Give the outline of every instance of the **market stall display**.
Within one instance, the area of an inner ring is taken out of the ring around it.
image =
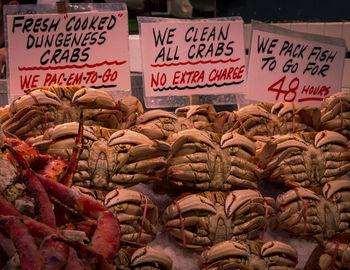
[[[326,241],[339,232],[349,232],[350,222],[348,218],[350,181],[345,178],[349,175],[350,152],[347,131],[323,130],[318,124],[324,115],[322,110],[290,103],[248,105],[234,112],[218,112],[210,105],[189,106],[172,112],[156,110],[143,113],[143,109],[135,98],[127,98],[117,101],[91,88],[79,88],[65,106],[87,116],[76,118],[65,118],[67,123],[54,123],[43,131],[41,127],[34,134],[24,132],[28,146],[32,145],[43,155],[54,155],[71,174],[71,179],[41,180],[37,173],[30,173],[34,165],[23,162],[17,152],[5,147],[2,152],[11,151],[17,161],[16,166],[12,166],[12,182],[24,184],[10,203],[4,202],[11,209],[17,206],[15,201],[29,194],[27,183],[16,170],[32,178],[34,183],[40,182],[49,193],[63,200],[72,197],[73,201],[63,202],[58,207],[54,199],[55,210],[62,208],[73,208],[82,201],[89,202],[91,212],[83,207],[74,208],[73,217],[79,221],[77,210],[82,210],[88,218],[83,225],[99,224],[105,213],[115,226],[111,226],[117,248],[101,254],[112,268],[118,266],[122,269],[132,269],[141,260],[140,270],[153,260],[155,269],[180,269],[176,260],[168,258],[167,242],[178,243],[176,248],[187,254],[195,267],[188,265],[188,269],[199,269],[198,262],[202,250],[208,247],[212,252],[204,258],[214,256],[214,267],[224,267],[223,263],[236,264],[239,259],[248,270],[258,260],[271,270],[279,266],[296,267],[297,255],[294,248],[289,246],[289,238],[306,235],[309,243],[327,246]],[[36,101],[28,94],[18,100],[26,100],[41,113],[41,119],[54,119],[52,110],[46,109],[45,98]],[[269,242],[266,234],[277,227],[290,233],[277,240],[285,243]],[[116,122],[93,116],[104,111],[117,113]],[[5,221],[0,226],[3,237],[9,242],[10,231]],[[221,252],[226,254],[224,241],[236,247],[237,253],[229,250],[223,262]],[[15,252],[6,252],[6,259],[0,262],[4,265],[9,264]],[[26,214],[10,209],[11,215],[26,220]],[[86,235],[87,247],[94,246],[91,230]],[[331,261],[329,265],[339,267],[347,262],[346,258],[339,261]],[[63,108],[59,97],[53,107],[57,110]],[[2,126],[9,135],[12,131],[4,122]],[[118,124],[112,128],[103,126],[105,122]],[[15,115],[9,112],[7,121],[14,121]],[[1,220],[6,220],[8,213],[1,212]],[[203,267],[209,267],[209,263],[200,258]],[[77,234],[77,227],[65,226]],[[7,248],[0,242],[0,253]],[[47,90],[37,89],[44,97]],[[98,122],[89,120],[103,119],[98,127]],[[63,218],[67,215],[59,215],[56,222]],[[8,181],[5,174],[0,181]],[[57,233],[58,228],[48,234]],[[160,253],[160,249],[164,249],[165,255]],[[267,191],[267,185],[274,187]],[[110,109],[105,108],[110,103]],[[91,218],[99,219],[93,222]]]

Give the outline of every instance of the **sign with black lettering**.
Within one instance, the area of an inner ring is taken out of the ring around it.
[[[273,103],[280,101],[294,102],[306,105],[318,106],[324,98],[337,92],[341,91],[343,69],[346,50],[345,41],[341,39],[314,35],[295,32],[259,22],[252,22],[252,35],[249,59],[248,82],[248,93],[247,98],[255,100]]]
[[[243,21],[240,19],[232,20],[198,21],[184,21],[178,20],[170,22],[166,21],[141,23],[141,40],[144,76],[145,97],[150,97],[174,95],[179,96],[198,94],[205,94],[209,95],[235,93],[245,93],[246,71],[243,31]]]
[[[86,86],[109,91],[130,91],[130,76],[128,54],[128,18],[126,9],[121,11],[107,12],[52,14],[16,15],[7,15],[7,26],[9,65],[9,90],[12,97],[22,95],[25,90],[38,87],[49,86],[53,84]]]

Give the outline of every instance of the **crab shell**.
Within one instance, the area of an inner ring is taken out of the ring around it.
[[[136,120],[136,125],[135,125],[129,129],[143,134],[152,139],[162,140],[166,140],[171,134],[176,133],[182,130],[186,129],[193,128],[192,122],[184,118],[179,117],[174,113],[163,110],[157,109],[155,110],[151,110],[139,116]]]
[[[273,267],[278,267],[291,269],[295,267],[297,263],[297,258],[298,258],[296,250],[291,246],[279,241],[273,241],[265,243],[258,241],[254,241],[250,240],[245,242],[228,240],[217,244],[209,248],[202,253],[199,261],[200,269],[218,269],[216,268],[225,269],[273,269]]]
[[[173,263],[170,257],[165,254],[164,253],[153,248],[149,246],[147,246],[136,250],[133,254],[130,260],[130,265],[132,269],[139,270],[154,270],[159,269],[168,270],[172,270],[172,267]]]
[[[213,105],[209,104],[203,104],[201,105],[191,105],[183,107],[178,108],[175,110],[175,114],[180,117],[183,117],[190,120],[193,124],[193,127],[199,129],[205,129],[211,131],[212,131],[212,126],[214,122],[216,115],[216,111]]]
[[[231,190],[235,188],[256,188],[257,184],[259,169],[254,160],[255,150],[255,146],[253,142],[241,135],[232,132],[222,135],[201,130],[193,129],[189,129],[174,134],[167,139],[171,145],[171,152],[168,161],[168,180],[177,185],[193,189],[202,190]]]
[[[299,187],[288,191],[279,195],[276,200],[277,208],[276,216],[271,220],[270,227],[274,230],[284,230],[296,236],[303,237],[312,237],[320,241],[327,239],[340,232],[346,232],[350,230],[349,206],[350,204],[350,185],[348,180],[336,180],[327,183],[323,189],[323,197],[308,189]]]
[[[9,118],[2,122],[4,130],[24,139],[35,136],[41,135],[48,129],[60,124],[77,121],[79,121],[80,111],[84,109],[84,124],[102,126],[108,128],[127,128],[135,123],[136,115],[142,113],[143,109],[138,100],[134,97],[126,98],[116,101],[109,93],[103,91],[91,88],[69,87],[55,85],[51,87],[34,89],[10,103],[8,111]]]
[[[128,130],[118,130],[110,129],[94,126],[84,126],[83,136],[84,140],[83,148],[77,168],[73,178],[73,185],[96,189],[107,190],[112,190],[119,187],[128,187],[142,182],[155,181],[162,179],[162,175],[166,162],[166,156],[169,151],[169,145],[164,142],[154,141],[139,133]],[[32,144],[41,151],[46,153],[58,155],[69,160],[75,143],[75,139],[78,133],[78,123],[73,122],[57,126],[53,129],[49,129],[43,136],[31,139]]]
[[[238,190],[228,193],[221,192],[207,192],[199,194],[191,194],[178,199],[172,204],[168,206],[162,215],[162,220],[166,227],[169,234],[177,243],[186,247],[201,250],[216,243],[233,239],[253,239],[259,236],[265,228],[268,217],[274,214],[274,201],[272,198],[264,197],[256,190]]]
[[[266,143],[262,150],[256,151],[264,158],[260,158],[263,169],[265,169],[265,175],[270,181],[284,183],[288,186],[294,187],[298,186],[314,188],[321,188],[325,183],[335,180],[350,171],[350,152],[348,148],[348,141],[346,137],[337,132],[325,130],[317,133],[300,133],[276,136]]]
[[[131,243],[146,244],[154,240],[157,233],[158,213],[158,209],[148,197],[139,192],[127,189],[118,189],[112,191],[107,194],[104,200],[104,204],[115,214],[120,222],[122,235],[121,237],[122,245],[130,245]]]
[[[303,107],[297,104],[286,102],[281,102],[274,105],[266,103],[251,104],[241,108],[238,111],[234,112],[233,126],[231,130],[239,133],[253,139],[256,136],[271,136],[281,134],[285,134],[304,131],[312,131],[317,130],[320,117],[320,113],[318,108],[310,107]]]
[[[349,138],[350,114],[350,90],[343,90],[328,97],[324,99],[321,105],[321,127],[324,129],[336,131],[341,133],[345,136]]]

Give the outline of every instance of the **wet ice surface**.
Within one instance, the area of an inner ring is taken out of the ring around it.
[[[167,254],[173,261],[173,270],[180,270],[185,269],[188,270],[199,270],[198,263],[200,253],[178,245],[171,237],[169,237],[163,225],[159,223],[157,238],[149,244],[152,247]],[[263,241],[266,242],[274,240],[280,241],[290,245],[296,249],[298,253],[298,268],[303,269],[305,264],[307,261],[313,250],[317,245],[315,242],[302,239],[289,237],[288,233],[277,233],[267,230],[264,234]],[[157,187],[158,191],[155,191],[155,186],[151,184],[139,184],[130,188],[131,189],[136,190],[148,196],[154,204],[158,206],[160,215],[168,205],[174,201],[178,194],[174,188],[170,186]],[[263,196],[268,196],[276,198],[279,193],[289,190],[283,185],[279,185],[272,183],[265,182],[259,184],[259,189]]]

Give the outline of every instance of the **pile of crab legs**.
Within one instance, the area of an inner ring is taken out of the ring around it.
[[[98,202],[68,187],[62,183],[67,183],[72,176],[80,151],[82,140],[82,120],[80,126],[80,132],[70,161],[67,166],[60,183],[54,180],[48,175],[44,175],[34,172],[30,165],[31,159],[38,158],[33,148],[34,156],[27,152],[25,156],[15,149],[29,146],[14,139],[5,139],[2,151],[15,160],[21,171],[21,181],[25,182],[29,195],[34,197],[37,204],[38,219],[23,215],[8,201],[4,197],[0,196],[0,250],[0,263],[3,264],[17,252],[22,269],[111,269],[110,265],[120,247],[120,239],[121,235],[119,221],[112,212]],[[73,239],[67,238],[57,227],[57,223],[55,211],[55,206],[64,208],[84,218],[82,222],[94,228],[89,245]],[[7,244],[12,242],[15,250],[11,250]],[[57,179],[57,174],[52,176]]]
[[[209,185],[216,182],[221,185],[219,177],[215,177],[214,181],[208,183],[204,181],[207,178],[212,176],[209,175],[215,175],[212,173],[215,172],[218,172],[220,176],[226,173],[226,169],[223,171],[215,171],[221,166],[217,166],[217,160],[213,161],[211,160],[212,156],[220,157],[219,160],[225,160],[230,157],[233,163],[230,165],[237,165],[234,153],[238,152],[239,157],[246,156],[253,154],[255,146],[251,146],[246,142],[239,146],[239,143],[232,144],[232,142],[228,143],[231,138],[229,136],[237,138],[242,142],[243,140],[242,138],[232,133],[228,133],[224,138],[221,146],[217,147],[215,142],[215,138],[211,137],[211,135],[207,135],[205,131],[199,132],[197,135],[195,130],[191,130],[189,131],[183,131],[179,132],[177,138],[175,138],[175,142],[171,144],[171,156],[170,163],[171,165],[167,171],[172,181],[177,183],[184,184],[179,181],[182,180],[187,183],[191,180],[200,180],[197,182],[204,182],[198,184],[198,187],[206,187],[213,188]],[[310,143],[303,138],[295,135],[288,135],[279,139],[276,135],[276,142],[272,142],[278,145],[274,150],[278,149],[274,158],[271,163],[263,165],[271,170],[275,170],[273,173],[275,179],[282,179],[285,173],[290,173],[288,170],[292,167],[292,171],[301,167],[303,156],[308,158],[304,160],[310,161],[308,155],[309,155],[308,150],[310,147]],[[289,213],[283,213],[279,215],[280,221],[283,217],[287,217],[282,219],[288,221],[284,224],[289,225],[288,217],[291,217],[292,217],[295,224],[294,228],[298,228],[299,232],[301,227],[305,232],[310,226],[305,223],[311,221],[315,218],[310,215],[308,216],[302,213],[307,212],[307,204],[309,200],[307,197],[313,197],[314,201],[320,201],[320,204],[313,205],[308,208],[309,210],[315,208],[317,211],[323,208],[326,204],[326,209],[330,208],[334,209],[335,208],[332,204],[328,202],[324,203],[322,199],[317,198],[316,199],[317,195],[307,195],[303,190],[292,191],[293,196],[289,196],[289,198],[284,200],[282,195],[279,204],[280,208],[290,209]],[[324,142],[319,145],[326,145],[325,150],[320,151],[321,154],[324,152],[329,157],[331,162],[325,161],[332,166],[341,166],[344,164],[344,160],[338,163],[332,160],[335,158],[342,158],[342,156],[347,156],[346,151],[338,157],[331,152],[337,152],[340,147],[344,149],[348,146],[346,140],[342,137],[335,134],[331,134],[331,132],[325,132],[321,133],[319,137],[325,137],[325,141],[332,136],[335,138],[337,146],[327,146],[328,142]],[[242,121],[236,121],[236,125],[249,135],[248,137],[256,137],[261,134],[256,133],[261,131],[260,127],[253,129],[250,134],[248,129],[251,124],[253,127],[256,120],[252,119],[249,119],[250,115],[248,114],[243,115],[243,110],[241,110],[241,116],[239,116],[243,122],[243,126],[240,122]],[[194,153],[193,157],[197,156],[199,158],[196,165],[201,165],[196,167],[190,164],[185,164],[181,165],[184,159],[183,160],[182,156],[190,160],[191,150],[188,152],[185,150],[178,147],[183,145],[186,148],[191,149],[191,148],[203,153],[207,152],[205,151],[211,152],[212,155],[197,155],[197,153]],[[220,217],[219,213],[222,213],[220,207],[216,206],[211,206],[212,209],[208,212],[215,213],[213,216],[208,219],[203,218],[197,219],[200,225],[206,222],[210,222],[205,226],[210,226],[210,223],[214,220],[222,220],[222,214]],[[181,210],[184,215],[186,210],[182,207],[180,207],[180,210],[176,210],[181,203],[179,201],[173,205],[173,209],[175,207],[176,215],[178,219],[180,214],[180,219],[176,221],[168,221],[174,223],[184,223],[188,220],[190,228],[193,224],[191,224],[191,218],[181,217]],[[125,136],[124,138],[120,138],[124,135],[132,135],[127,131],[121,131],[113,137],[111,141],[115,141],[120,140],[126,142],[133,136]],[[282,114],[282,111],[287,112],[292,110],[293,114],[296,111],[294,107],[285,109],[279,105],[274,106],[278,113],[278,114]],[[257,109],[256,116],[262,117],[268,119],[268,112],[261,107]],[[301,127],[302,129],[305,128],[301,125],[298,125],[298,119],[293,117],[293,124],[289,123],[289,128],[287,124],[287,129],[293,129]],[[256,198],[256,204],[259,200],[262,206],[260,208],[266,211],[268,208],[266,201],[271,201],[268,199]],[[182,240],[186,239],[184,235],[184,229],[180,229],[177,232],[178,236],[180,231],[180,236],[181,237],[177,236],[178,239]],[[235,151],[229,152],[229,156],[223,150],[218,148],[225,145],[230,149]],[[346,220],[346,218],[343,213],[339,213],[336,211],[331,211],[328,213],[335,213],[334,216],[335,217],[339,216]],[[124,165],[129,165],[124,167],[127,171],[128,170],[132,169],[131,164],[123,163],[122,161],[122,165],[118,165],[119,169]],[[256,183],[247,181],[240,181],[243,183],[249,183],[249,187],[254,188],[256,187]],[[345,214],[346,212],[346,201],[345,203],[340,200],[343,203],[339,205],[342,209]],[[228,176],[232,179],[241,180],[240,178],[235,177],[237,172],[232,172],[234,173]],[[285,253],[284,256],[291,256],[292,260],[290,261],[295,261],[295,257],[291,251],[289,254]],[[210,168],[204,169],[207,168],[199,163],[205,163],[206,158],[208,158],[207,163]],[[149,132],[150,128],[148,130],[141,125],[135,129],[141,128],[144,132]],[[289,150],[288,147],[292,147],[292,151],[286,151],[285,154],[280,155],[280,153],[286,149]],[[205,202],[209,207],[212,203],[216,205],[219,203],[215,201],[211,202]],[[280,156],[287,158],[288,157],[288,162],[278,164],[284,159]],[[347,123],[345,119],[340,119],[340,123],[343,125]],[[276,251],[278,249],[283,250],[283,245],[277,245]],[[335,179],[333,175],[330,179],[325,178],[325,182]],[[187,166],[186,170],[181,172],[181,166]],[[300,183],[304,185],[303,179],[296,178]],[[245,177],[252,178],[248,175],[255,175],[246,172]],[[201,174],[201,170],[208,171],[208,176],[204,173]],[[146,142],[147,140],[142,141],[150,144],[151,146],[155,142]],[[292,185],[298,184],[294,181],[288,183]],[[185,227],[180,224],[175,226],[178,228]],[[266,252],[265,248],[263,253],[262,251],[263,256],[266,256]],[[193,125],[198,127],[199,121],[198,121]],[[273,124],[273,128],[279,127],[277,124]],[[315,143],[316,148],[320,148],[318,145],[320,143]],[[346,168],[344,169],[338,170],[341,174]],[[192,175],[188,170],[190,169],[194,171]],[[172,114],[169,118],[176,119]],[[186,128],[193,127],[190,123]],[[159,164],[164,164],[164,161],[159,161]],[[296,174],[294,174],[298,177],[304,174]],[[197,178],[201,175],[203,175],[203,181],[201,178]],[[165,128],[160,134],[164,135]],[[297,164],[292,163],[297,160],[299,160]],[[297,224],[301,220],[304,224]],[[210,162],[212,162],[214,166],[210,166]],[[343,198],[345,193],[343,192],[341,193]],[[248,167],[244,167],[244,169],[249,170]],[[314,152],[319,153],[315,151],[319,151],[318,149],[314,150]],[[248,149],[248,154],[244,153]],[[200,201],[204,202],[204,199],[200,199]],[[185,208],[189,205],[184,204]],[[226,214],[232,210],[228,211],[227,212],[225,208]],[[348,162],[345,161],[345,167]],[[188,243],[183,246],[189,246]],[[309,172],[305,171],[304,175]],[[247,223],[249,225],[254,224],[252,223]],[[239,115],[240,111],[238,113],[234,115]],[[328,116],[327,120],[332,116]],[[144,166],[148,166],[145,162]],[[229,187],[231,185],[224,184]],[[295,202],[295,200],[299,200],[299,202]],[[239,210],[242,214],[243,210]],[[245,255],[244,251],[241,255]],[[266,120],[266,123],[269,123],[268,120]],[[215,195],[216,198],[220,195]],[[303,216],[305,221],[302,221]],[[136,151],[132,153],[135,155]],[[291,163],[287,163],[291,161],[294,161]],[[256,197],[257,193],[253,196]],[[322,226],[323,220],[321,219]],[[183,122],[181,126],[184,126]],[[278,147],[280,143],[281,147]],[[163,144],[163,150],[165,147]],[[326,153],[328,150],[330,153]],[[129,157],[133,155],[128,155],[127,155]],[[246,164],[250,164],[248,161]],[[223,167],[226,167],[225,163]],[[328,168],[332,170],[332,167]],[[210,172],[211,168],[213,172]],[[288,197],[287,194],[284,197]],[[229,206],[228,209],[232,209]],[[292,212],[296,210],[296,213]],[[142,219],[142,223],[145,221]],[[314,135],[311,136],[313,139]],[[262,125],[263,129],[265,127]],[[278,169],[276,170],[276,165]],[[284,181],[287,183],[289,181]],[[261,216],[259,218],[261,221]],[[183,111],[186,112],[186,109]],[[280,168],[277,166],[280,165]],[[310,154],[316,155],[312,153]],[[195,169],[198,168],[199,170]],[[302,214],[298,213],[301,212]]]

